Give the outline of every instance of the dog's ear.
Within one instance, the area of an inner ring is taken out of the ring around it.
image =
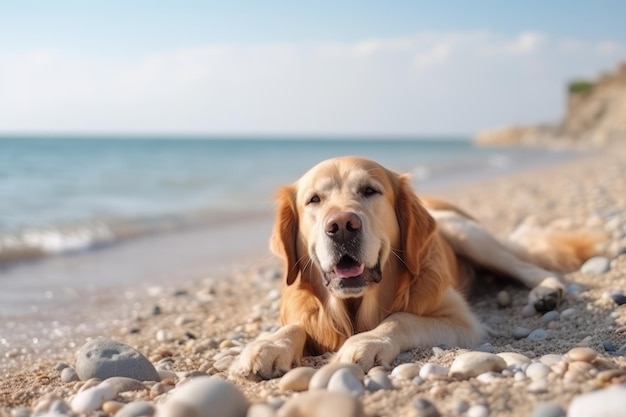
[[[295,200],[295,188],[291,186],[279,188],[277,195],[277,208],[276,217],[270,241],[270,247],[273,253],[282,258],[284,262],[284,267],[285,281],[287,285],[292,285],[300,271],[298,264],[297,247],[298,225],[298,218]]]
[[[426,249],[435,232],[436,226],[436,222],[424,207],[411,186],[410,176],[406,175],[399,175],[397,179],[396,214],[399,223],[401,242],[401,256],[406,266],[411,274],[415,275],[419,274],[422,259]]]

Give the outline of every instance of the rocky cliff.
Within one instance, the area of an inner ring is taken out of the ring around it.
[[[601,146],[617,140],[626,140],[626,61],[618,66],[615,72],[604,74],[594,81],[580,81],[572,82],[569,86],[566,111],[563,120],[554,124],[541,124],[526,126],[517,126],[481,131],[474,137],[475,143],[483,145],[510,145],[514,144],[547,145],[562,145]]]

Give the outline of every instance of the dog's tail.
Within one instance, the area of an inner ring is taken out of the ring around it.
[[[523,224],[511,234],[510,239],[506,244],[513,250],[517,257],[545,269],[562,273],[567,273],[577,270],[585,261],[594,256],[605,253],[610,237],[604,232],[590,229],[568,230],[549,229]]]

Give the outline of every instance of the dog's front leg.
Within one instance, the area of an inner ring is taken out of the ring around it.
[[[290,324],[282,327],[274,333],[264,338],[255,340],[247,345],[239,356],[231,366],[229,370],[229,374],[243,377],[256,376],[264,379],[268,379],[280,377],[295,365],[299,365],[303,354],[304,345],[306,341],[306,332],[300,325]]]

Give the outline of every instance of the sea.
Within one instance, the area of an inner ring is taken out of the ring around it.
[[[234,260],[248,249],[252,252],[266,246],[276,186],[292,183],[310,167],[326,158],[344,155],[356,155],[374,159],[393,170],[412,174],[415,187],[422,192],[434,192],[442,187],[467,184],[472,181],[541,166],[572,157],[571,152],[528,147],[475,147],[468,138],[323,137],[46,137],[0,137],[0,288],[0,314],[40,311],[44,305],[63,304],[63,294],[76,296],[75,288],[128,282],[156,275],[156,269],[164,274],[209,257],[219,262],[227,250]],[[143,242],[144,254],[129,255],[127,251],[138,250],[131,242]],[[158,252],[146,251],[151,245],[159,248]],[[82,266],[99,264],[97,270]]]

